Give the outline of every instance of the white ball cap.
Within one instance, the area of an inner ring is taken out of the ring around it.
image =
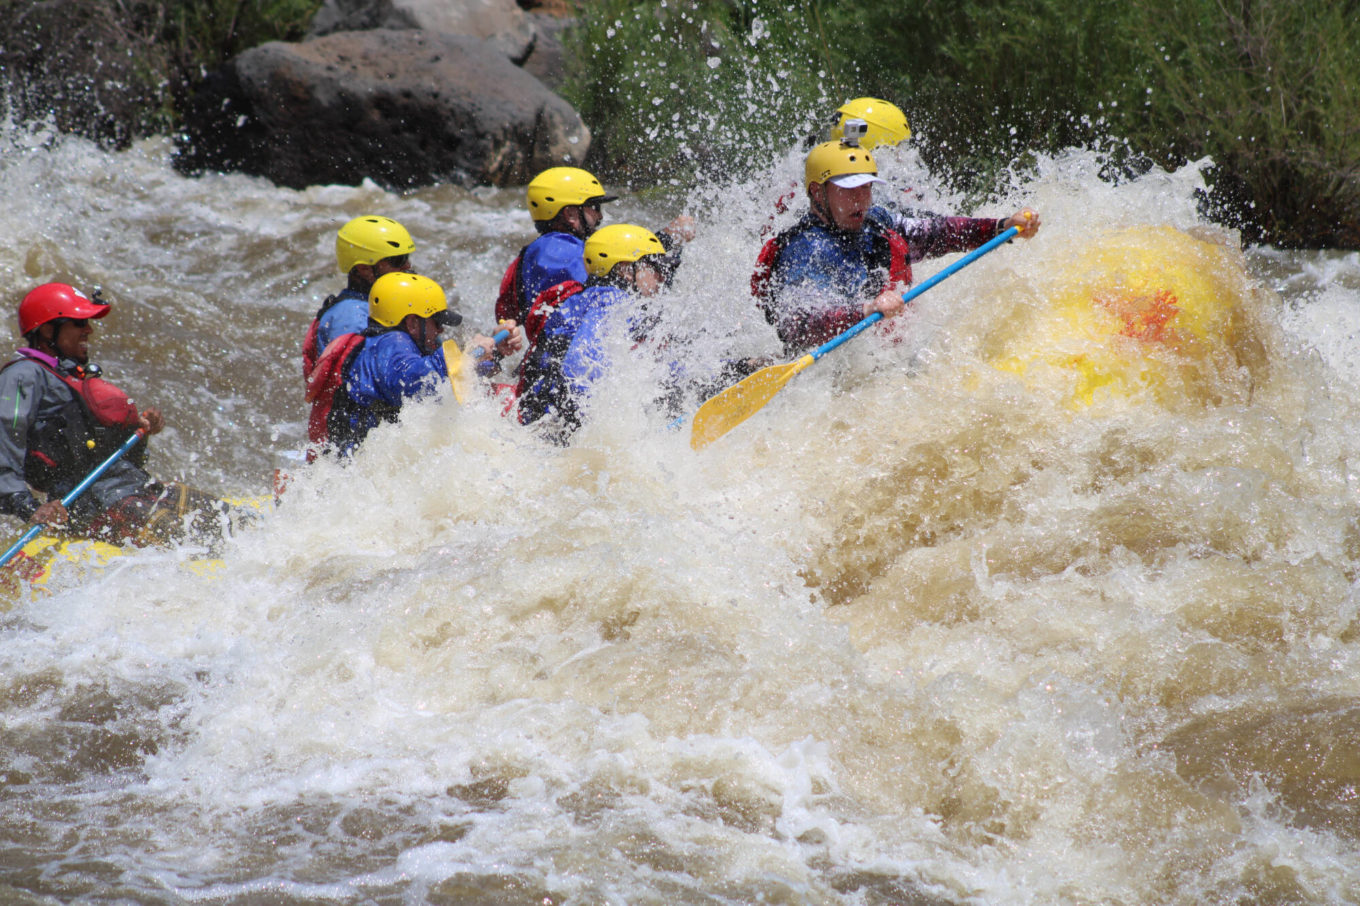
[[[873,183],[884,181],[875,175],[866,173],[859,173],[857,174],[847,174],[834,177],[827,181],[841,188],[850,189]]]

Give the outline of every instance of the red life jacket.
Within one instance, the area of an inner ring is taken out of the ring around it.
[[[306,375],[306,401],[311,403],[308,425],[309,440],[316,444],[328,443],[332,439],[331,416],[336,407],[337,394],[343,397],[344,372],[349,361],[365,342],[363,335],[350,333],[335,338],[316,359],[312,368]]]
[[[501,281],[495,306],[495,317],[498,323],[507,320],[513,320],[521,325],[525,320],[525,313],[522,309],[522,288],[521,275],[523,255],[528,246],[524,246],[506,270]]]
[[[317,340],[319,325],[319,317],[314,317],[305,336],[302,348],[302,361],[304,378],[309,375],[315,370],[319,353],[317,346]]]
[[[776,324],[777,303],[773,285],[773,270],[790,238],[805,229],[808,223],[804,220],[784,230],[764,243],[751,278],[751,292],[769,323]],[[896,231],[869,223],[886,250],[886,260],[872,262],[875,268],[886,270],[887,277],[872,288],[872,295],[876,295],[889,285],[909,286],[913,280],[910,262],[910,248],[906,238]]]
[[[523,326],[527,343],[531,348],[539,336],[548,318],[557,307],[568,298],[583,291],[585,286],[575,280],[567,280],[546,289],[537,296],[526,314]]]
[[[24,464],[25,480],[44,492],[72,485],[115,451],[139,427],[140,414],[129,396],[118,387],[98,376],[86,376],[78,365],[76,374],[68,373],[41,358],[23,355],[5,364],[1,370],[22,361],[35,363],[62,381],[72,391],[73,399],[59,409],[56,415],[35,424],[29,432]],[[129,454],[128,459],[139,466],[144,460],[146,447],[144,440]]]
[[[518,380],[515,386],[514,395],[516,399],[538,378],[530,363],[534,361],[539,339],[544,326],[554,310],[567,299],[583,291],[585,287],[577,281],[568,280],[545,289],[537,296],[525,317],[524,326],[526,345],[521,362]]]

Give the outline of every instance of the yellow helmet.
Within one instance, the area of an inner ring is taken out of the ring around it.
[[[372,285],[369,295],[369,318],[385,327],[396,327],[410,314],[433,319],[442,324],[451,326],[462,322],[461,316],[449,310],[445,293],[438,283],[420,275],[394,271],[379,278]]]
[[[347,274],[357,265],[373,265],[385,258],[410,254],[416,247],[407,230],[394,220],[383,216],[365,215],[349,221],[337,232],[336,251],[339,267],[342,273]]]
[[[849,119],[863,119],[868,127],[859,144],[868,150],[881,145],[894,145],[907,140],[911,135],[907,119],[901,110],[891,103],[880,99],[864,97],[848,101],[838,109],[838,118],[830,133],[830,139],[838,140],[844,138],[844,124]]]
[[[876,161],[867,149],[847,145],[839,141],[830,141],[819,144],[810,151],[805,161],[805,185],[820,184],[835,180],[837,185],[845,185],[847,181],[842,181],[840,177],[859,176],[858,180],[847,180],[852,184],[846,187],[878,181]]]
[[[531,180],[527,188],[527,204],[532,217],[535,221],[550,221],[566,206],[583,204],[589,201],[602,202],[615,201],[617,196],[608,196],[597,178],[586,170],[572,167],[554,167],[541,172]]]
[[[586,269],[591,276],[604,277],[620,262],[635,262],[646,256],[664,254],[665,250],[658,238],[647,229],[632,224],[618,224],[602,227],[586,239],[584,252]]]

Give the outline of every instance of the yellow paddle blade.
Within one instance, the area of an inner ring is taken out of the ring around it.
[[[470,380],[465,367],[466,358],[453,339],[444,341],[442,345],[449,378],[456,401],[461,405],[465,403],[470,391]]]
[[[744,421],[764,406],[792,378],[815,361],[810,354],[791,363],[769,366],[756,372],[734,385],[725,389],[702,404],[692,419],[691,448],[700,450]]]

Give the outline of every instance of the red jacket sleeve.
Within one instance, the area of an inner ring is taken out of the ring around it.
[[[909,259],[913,262],[955,252],[969,251],[982,245],[999,234],[1001,221],[993,218],[973,218],[952,216],[905,220],[900,225],[900,231],[907,241],[910,249]]]

